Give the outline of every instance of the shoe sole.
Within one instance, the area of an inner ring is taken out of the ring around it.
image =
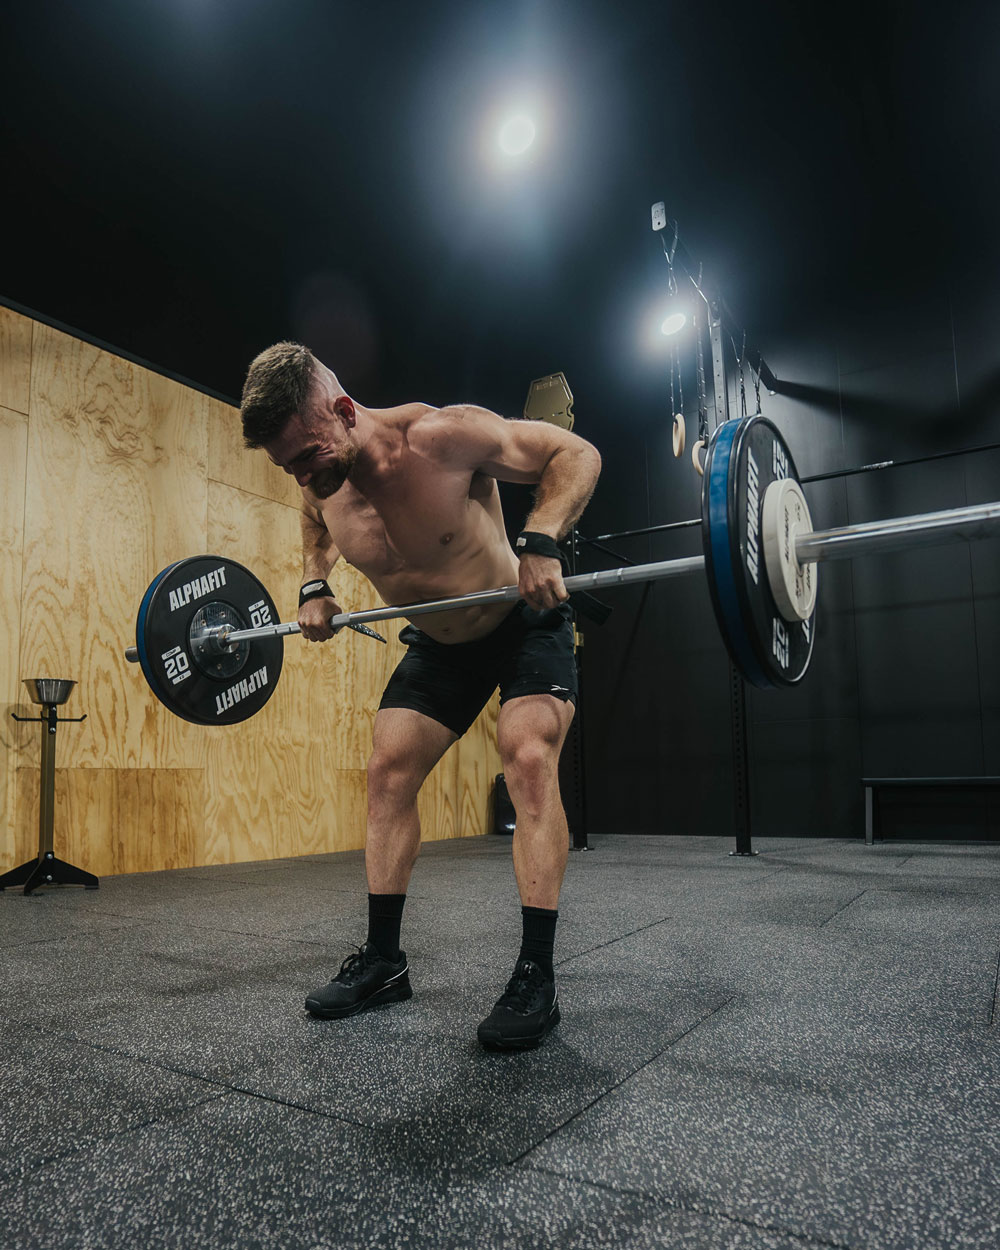
[[[306,1010],[314,1017],[322,1019],[340,1019],[354,1015],[373,1007],[396,1002],[409,1000],[412,996],[412,988],[408,981],[404,984],[392,984],[386,986],[355,1005],[342,1008],[325,1008],[315,1000],[307,999],[305,1003]]]
[[[537,1048],[544,1039],[559,1022],[561,1017],[557,1001],[552,1010],[538,1033],[520,1038],[504,1038],[498,1033],[488,1034],[481,1027],[478,1031],[478,1039],[484,1048],[491,1051],[524,1051]]]

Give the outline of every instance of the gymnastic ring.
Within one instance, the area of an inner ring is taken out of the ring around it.
[[[680,413],[676,413],[673,419],[672,442],[673,456],[678,459],[682,457],[684,453],[686,442],[686,426],[684,416]]]

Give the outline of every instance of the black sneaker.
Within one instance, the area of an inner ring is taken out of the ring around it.
[[[400,951],[399,960],[395,962],[383,958],[374,947],[367,943],[345,959],[337,976],[326,985],[310,994],[305,1001],[305,1007],[313,1016],[326,1019],[342,1018],[383,1003],[408,1000],[412,995],[405,952]]]
[[[505,1050],[520,1050],[535,1048],[559,1021],[560,1016],[555,985],[534,962],[522,958],[517,964],[513,975],[489,1016],[478,1028],[478,1039],[486,1049]]]

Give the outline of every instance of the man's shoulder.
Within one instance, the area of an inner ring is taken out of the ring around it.
[[[428,404],[415,404],[407,406],[409,410],[401,420],[405,426],[408,444],[425,455],[445,454],[461,435],[462,430],[469,425],[469,418],[482,410],[471,404],[453,404],[436,407]]]
[[[414,401],[376,410],[374,414],[382,425],[409,435],[430,428],[441,413],[449,411],[424,402]]]
[[[470,412],[478,411],[474,405],[464,404],[452,404],[437,406],[421,402],[414,402],[389,411],[398,415],[396,419],[407,425],[421,429],[429,429],[437,425],[450,424],[463,420]]]

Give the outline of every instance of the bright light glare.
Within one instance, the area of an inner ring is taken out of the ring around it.
[[[524,153],[534,142],[536,135],[536,128],[534,122],[528,117],[522,114],[509,118],[500,128],[498,139],[501,150],[508,155],[515,156]]]
[[[665,336],[670,336],[679,332],[685,326],[687,319],[686,314],[679,312],[675,312],[666,317],[660,327],[661,333]]]

